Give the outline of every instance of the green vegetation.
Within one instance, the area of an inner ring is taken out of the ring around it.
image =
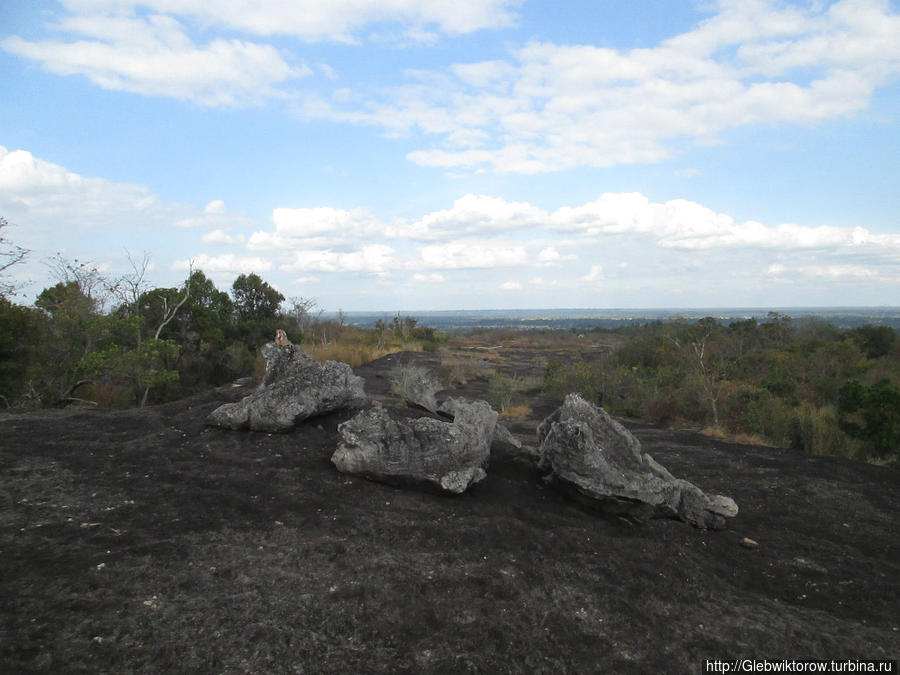
[[[656,323],[615,331],[624,341],[599,360],[551,361],[546,371],[544,388],[558,395],[575,390],[615,414],[669,424],[685,425],[807,452],[858,458],[886,458],[900,454],[900,349],[895,331],[887,326],[866,326],[843,332],[832,325],[812,320],[798,324],[782,314],[770,314],[768,321],[745,320],[723,326],[710,317],[695,323],[679,322]]]
[[[150,262],[146,255],[140,260],[131,259],[132,273],[108,279],[91,264],[57,257],[48,264],[59,281],[39,293],[34,307],[23,307],[0,293],[0,407],[47,407],[76,404],[124,408],[175,399],[246,376],[259,375],[264,367],[257,348],[274,337],[276,329],[284,329],[289,339],[320,359],[337,359],[355,366],[399,349],[436,350],[445,338],[432,329],[417,326],[414,318],[400,316],[372,331],[345,325],[342,313],[336,320],[321,320],[321,313],[314,316],[315,302],[293,297],[285,310],[284,296],[255,274],[239,275],[229,293],[218,290],[202,271],[192,269],[180,288],[151,288],[144,278]],[[13,263],[24,257],[20,249],[10,249]]]

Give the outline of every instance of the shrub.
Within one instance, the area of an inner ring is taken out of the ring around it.
[[[840,433],[837,412],[834,406],[817,407],[805,401],[801,406],[795,409],[793,414],[791,447],[815,455],[828,455],[854,458],[859,452],[859,446],[844,434]]]
[[[849,380],[840,388],[838,408],[840,414],[839,427],[850,436],[864,442],[868,451],[875,456],[882,457],[900,454],[900,388],[893,385],[886,379],[882,379],[867,388],[857,380]]]

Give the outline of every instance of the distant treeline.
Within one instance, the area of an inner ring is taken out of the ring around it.
[[[895,458],[900,452],[900,347],[893,327],[869,324],[845,330],[817,319],[795,320],[784,314],[772,313],[763,321],[748,319],[725,324],[708,317],[695,322],[681,321],[656,322],[614,330],[595,329],[593,336],[617,334],[619,345],[601,358],[571,362],[554,361],[548,365],[544,387],[558,394],[577,390],[613,413],[668,424],[684,424],[814,453],[860,458]]]
[[[507,329],[530,330],[534,329],[588,331],[596,328],[611,329],[650,324],[660,321],[683,321],[696,322],[711,315],[709,310],[497,310],[489,312],[475,311],[420,312],[415,314],[421,325],[426,325],[443,332],[464,332],[476,329],[502,330]],[[841,329],[849,329],[871,324],[888,326],[900,331],[900,310],[875,308],[847,309],[813,309],[794,308],[780,312],[790,314],[795,320],[816,319],[826,321]],[[765,322],[771,310],[732,309],[715,311],[714,318],[725,325],[750,319]],[[370,328],[388,315],[372,312],[349,312],[344,315],[348,323],[363,328]]]

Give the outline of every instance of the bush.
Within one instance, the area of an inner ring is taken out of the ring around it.
[[[867,388],[857,380],[849,380],[840,388],[838,408],[840,414],[839,427],[850,436],[863,441],[868,451],[879,458],[900,454],[900,388],[893,385],[886,379],[882,379]]]
[[[791,447],[815,455],[828,455],[852,458],[858,454],[859,446],[839,430],[837,411],[833,406],[817,407],[805,401],[801,406],[795,409],[793,414]]]

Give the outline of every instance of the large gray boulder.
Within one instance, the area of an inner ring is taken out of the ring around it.
[[[247,429],[271,432],[286,432],[305,419],[342,409],[359,407],[367,401],[363,388],[364,380],[355,375],[349,365],[334,361],[319,362],[295,345],[270,343],[264,344],[261,350],[266,362],[265,375],[257,390],[237,403],[224,404],[212,412],[206,420],[206,424],[232,429]]]
[[[700,528],[720,529],[725,526],[726,518],[735,516],[739,509],[732,499],[718,495],[710,496],[688,481],[676,478],[641,449],[640,441],[602,409],[587,402],[575,393],[566,397],[563,405],[541,423],[538,429],[539,459],[538,469],[544,476],[545,481],[580,501],[603,510],[642,519],[654,517],[677,517]]]
[[[453,421],[446,421],[430,417],[407,417],[405,412],[376,407],[362,412],[337,427],[342,439],[331,460],[339,471],[395,485],[437,488],[445,493],[459,494],[486,477],[485,467],[489,460],[491,444],[498,415],[487,402],[450,399],[440,407]]]

